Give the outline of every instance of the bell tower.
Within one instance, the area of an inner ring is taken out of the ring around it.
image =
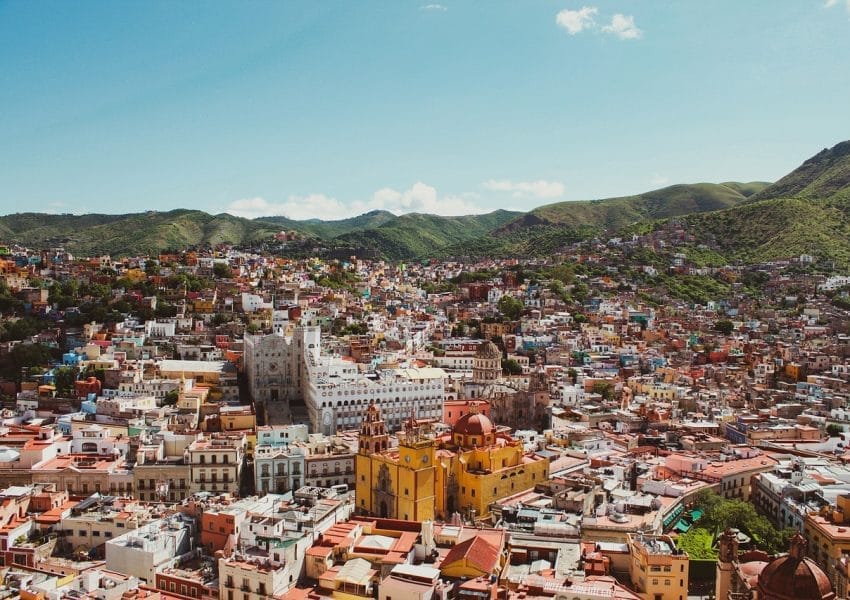
[[[362,455],[369,455],[379,453],[388,450],[388,436],[385,424],[381,416],[380,409],[372,401],[367,409],[366,414],[361,423],[358,444],[358,452]]]
[[[726,529],[721,535],[719,539],[719,554],[716,566],[716,572],[715,595],[716,600],[728,600],[731,589],[732,578],[734,569],[734,564],[738,559],[738,544],[737,531],[730,529]]]
[[[373,491],[383,482],[386,486],[388,473],[387,466],[380,458],[389,447],[389,440],[385,423],[382,418],[380,409],[375,403],[371,402],[361,423],[358,441],[358,453],[355,458],[355,499],[357,511],[361,514],[373,514],[377,509],[374,505]]]

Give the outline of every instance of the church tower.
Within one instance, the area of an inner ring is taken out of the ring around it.
[[[421,521],[433,519],[435,515],[436,440],[423,434],[421,427],[412,413],[410,418],[405,422],[403,431],[399,432],[398,507],[397,519]]]
[[[365,514],[373,512],[373,477],[377,479],[381,463],[374,458],[388,449],[389,439],[385,424],[382,418],[380,410],[377,405],[371,402],[361,423],[358,441],[358,453],[355,458],[355,495],[356,507],[358,511]]]
[[[491,341],[487,340],[481,344],[473,359],[473,375],[472,380],[474,383],[483,384],[494,382],[500,378],[502,371],[501,364],[502,354],[498,347]]]
[[[359,454],[364,455],[376,454],[388,449],[388,436],[385,424],[381,416],[380,410],[374,403],[370,403],[361,424],[358,442],[358,450]]]
[[[738,559],[738,541],[736,532],[731,529],[726,529],[721,535],[719,539],[719,555],[716,567],[716,572],[715,595],[716,600],[728,600],[735,568],[734,564]]]

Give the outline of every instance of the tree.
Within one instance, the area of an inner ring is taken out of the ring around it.
[[[26,317],[21,319],[5,321],[2,325],[2,333],[0,333],[0,340],[4,341],[17,340],[23,340],[32,336],[40,332],[43,327],[43,323],[37,319],[30,317]]]
[[[162,406],[171,406],[176,405],[179,398],[179,391],[175,390],[167,392],[162,402]]]
[[[731,334],[734,328],[732,321],[724,319],[716,321],[714,326],[715,330],[727,336]]]
[[[833,423],[827,425],[826,431],[830,438],[834,437],[838,437],[843,432],[843,428],[840,425]]]
[[[48,365],[58,357],[59,351],[40,344],[21,343],[14,346],[0,367],[0,372],[7,378],[20,381],[22,369],[28,369]]]
[[[226,279],[231,277],[232,273],[231,269],[229,265],[225,263],[216,262],[213,266],[213,273],[216,279]]]
[[[503,359],[502,362],[502,369],[505,374],[510,375],[518,375],[522,373],[522,368],[520,364],[514,359]]]
[[[54,369],[54,384],[56,388],[57,395],[64,397],[72,396],[74,392],[74,384],[77,379],[77,369],[73,367],[61,367]]]
[[[593,393],[600,394],[604,400],[609,401],[613,399],[614,391],[614,386],[611,382],[607,381],[598,381],[593,384],[592,389]]]
[[[723,498],[713,491],[705,490],[696,495],[696,505],[702,508],[704,512],[699,525],[716,535],[728,528],[737,528],[751,537],[757,546],[770,554],[775,554],[786,550],[790,538],[795,531],[789,528],[779,530],[770,523],[767,518],[757,512],[754,505],[743,500]]]
[[[525,307],[522,301],[512,296],[505,294],[499,300],[497,306],[500,312],[506,317],[511,320],[515,320],[518,319]]]
[[[458,322],[452,330],[452,337],[463,337],[467,334],[467,329],[466,325],[462,322]]]

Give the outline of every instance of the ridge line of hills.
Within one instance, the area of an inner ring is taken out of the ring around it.
[[[268,244],[279,231],[297,232],[299,240],[276,250],[309,253],[317,250],[364,253],[396,260],[453,256],[514,256],[547,255],[584,240],[612,236],[648,233],[675,218],[695,245],[708,247],[726,258],[751,262],[789,257],[804,253],[850,266],[850,140],[821,151],[775,183],[743,182],[677,184],[631,196],[592,200],[570,201],[544,205],[525,213],[499,210],[484,214],[451,217],[414,213],[399,215],[377,210],[346,219],[297,221],[279,215],[248,220],[225,213],[213,215],[199,210],[181,209],[119,215],[61,215],[22,212],[0,217],[0,241],[39,248],[60,246],[77,255],[113,254],[117,256],[155,254],[164,250],[225,243],[244,245]]]

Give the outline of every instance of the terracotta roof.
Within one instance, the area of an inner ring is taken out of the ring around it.
[[[453,433],[465,435],[487,435],[492,434],[495,430],[493,423],[486,415],[479,413],[468,413],[459,419],[456,423],[453,429]]]
[[[790,553],[771,562],[762,570],[758,577],[758,597],[767,600],[798,600],[802,599],[823,600],[832,600],[836,597],[829,579],[821,568],[811,559],[804,557],[805,542],[798,533],[792,540]]]
[[[476,535],[468,540],[454,546],[446,556],[442,563],[444,567],[461,560],[465,558],[469,564],[486,573],[492,573],[497,570],[499,561],[499,550],[480,536]]]

